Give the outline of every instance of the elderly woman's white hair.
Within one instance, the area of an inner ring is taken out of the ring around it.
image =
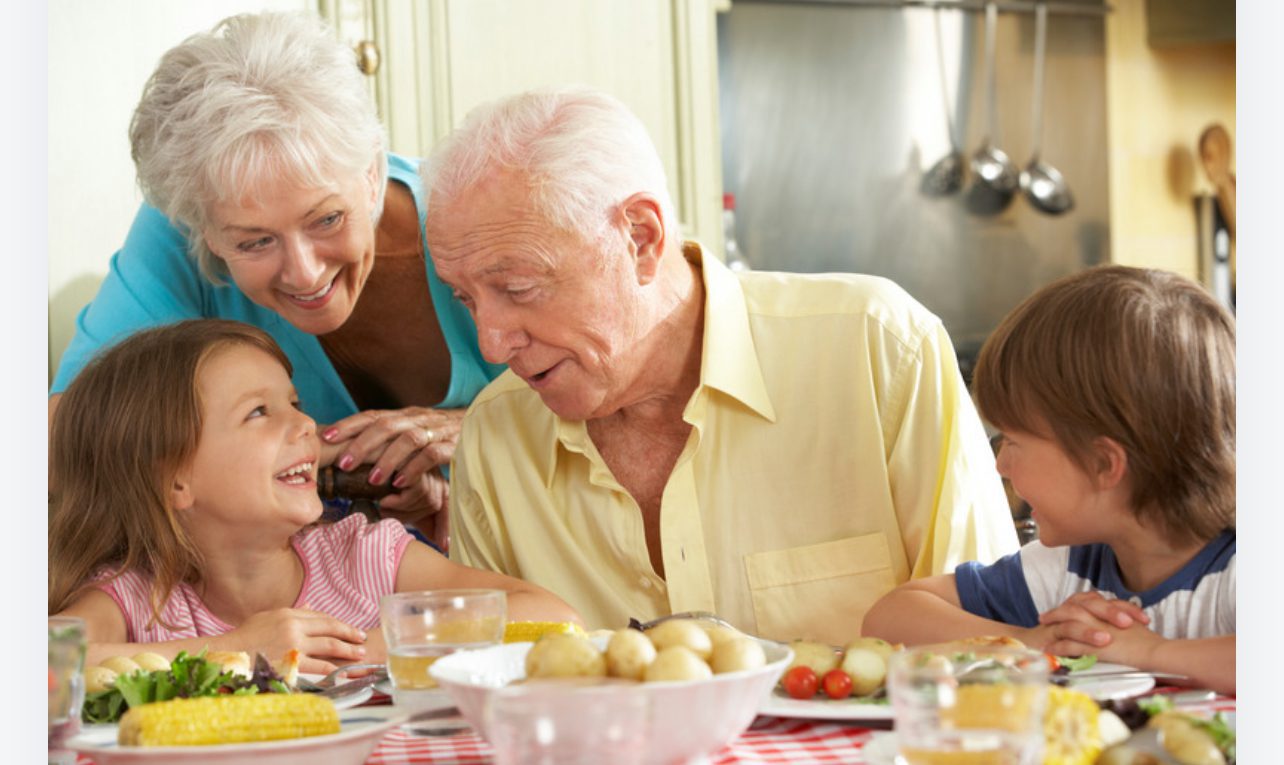
[[[217,282],[227,273],[223,263],[208,250],[202,235],[211,203],[255,198],[256,186],[266,178],[284,179],[311,188],[329,187],[375,168],[378,196],[373,217],[381,213],[387,174],[384,132],[355,56],[318,17],[299,13],[240,14],[223,20],[207,33],[195,34],[165,54],[146,85],[129,130],[139,184],[147,200],[176,223],[188,229],[189,247],[207,278]]]
[[[664,215],[666,238],[679,240],[679,225],[667,186],[663,165],[643,124],[621,101],[607,94],[582,86],[566,86],[526,92],[478,106],[471,111],[460,126],[436,148],[420,169],[430,206],[447,207],[452,200],[496,170],[519,172],[529,184],[534,206],[551,224],[594,241],[606,234],[618,204],[641,190],[657,197]]]

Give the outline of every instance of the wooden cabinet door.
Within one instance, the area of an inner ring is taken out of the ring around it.
[[[350,43],[371,38],[380,50],[381,65],[373,76],[374,89],[394,152],[422,156],[476,105],[511,93],[545,85],[581,83],[610,92],[634,110],[649,131],[664,164],[685,237],[699,240],[712,252],[721,254],[721,174],[714,8],[712,0],[324,0],[322,10]]]

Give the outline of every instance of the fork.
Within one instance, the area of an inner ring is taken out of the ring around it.
[[[376,670],[385,669],[386,665],[382,663],[366,663],[362,664],[353,664],[341,666],[323,677],[319,681],[313,682],[301,676],[297,678],[297,688],[306,692],[319,692],[333,687],[341,675],[360,670]]]

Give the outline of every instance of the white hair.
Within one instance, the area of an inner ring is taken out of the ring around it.
[[[310,188],[325,188],[376,168],[377,197],[373,218],[381,212],[388,173],[385,134],[355,55],[320,18],[299,12],[232,15],[207,32],[194,35],[165,54],[147,83],[130,125],[130,139],[139,185],[148,201],[175,223],[186,228],[190,250],[206,277],[217,283],[226,273],[225,265],[208,250],[203,235],[212,203],[255,197],[257,183],[267,177],[283,178]]]
[[[580,85],[529,91],[474,107],[460,126],[438,145],[420,169],[429,204],[443,207],[495,171],[513,171],[527,181],[535,209],[556,227],[577,232],[591,241],[606,235],[618,205],[637,192],[647,192],[658,198],[664,218],[666,239],[680,240],[679,227],[661,160],[643,124],[621,101],[607,94]]]

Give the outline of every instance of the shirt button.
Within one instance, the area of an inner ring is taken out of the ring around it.
[[[645,589],[649,589],[652,585],[651,581],[645,577],[640,577],[639,582],[640,586]]]

